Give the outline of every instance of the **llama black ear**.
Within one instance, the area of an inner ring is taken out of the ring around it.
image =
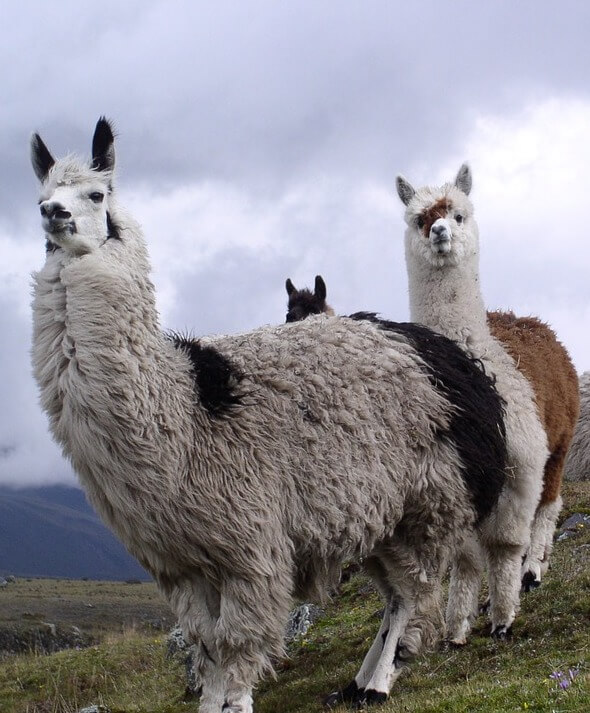
[[[455,186],[467,195],[471,192],[472,186],[472,177],[471,170],[468,164],[464,163],[460,168],[457,174],[455,181]]]
[[[95,130],[92,143],[92,159],[91,168],[101,171],[113,171],[115,163],[114,135],[111,123],[103,116],[98,121]]]
[[[34,171],[39,181],[43,182],[47,176],[49,171],[55,163],[55,160],[38,134],[34,133],[31,138],[30,148],[31,150],[31,159]]]
[[[314,294],[316,298],[320,301],[325,301],[327,294],[326,286],[323,279],[319,274],[315,278],[315,283]]]
[[[396,178],[396,183],[397,191],[398,195],[403,203],[407,206],[415,194],[415,190],[409,182],[402,176],[398,175]]]
[[[288,296],[290,296],[297,291],[290,278],[287,278],[285,285]]]

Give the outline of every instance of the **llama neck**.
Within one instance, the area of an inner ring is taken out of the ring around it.
[[[105,248],[78,258],[67,258],[60,250],[50,255],[44,268],[36,275],[33,306],[33,367],[40,389],[43,408],[48,414],[53,435],[71,461],[91,499],[102,515],[117,530],[128,525],[120,511],[129,512],[129,493],[137,504],[162,497],[165,473],[182,472],[194,439],[194,395],[188,362],[161,336],[147,261],[142,251],[124,244],[125,236],[119,249]],[[176,471],[163,466],[166,462],[178,464]],[[128,542],[131,536],[118,532]]]
[[[408,270],[409,291],[411,320],[425,325],[469,347],[488,340],[490,335],[486,319],[486,312],[480,288],[477,255],[469,255],[460,264],[437,267],[427,263],[423,258],[406,249],[406,259]]]

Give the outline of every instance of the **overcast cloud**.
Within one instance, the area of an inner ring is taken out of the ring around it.
[[[590,162],[589,5],[575,1],[415,2],[276,2],[269,0],[190,2],[151,0],[91,3],[78,0],[47,3],[25,1],[3,7],[3,41],[0,47],[0,250],[0,318],[4,336],[1,347],[0,484],[74,483],[74,476],[49,437],[30,371],[30,273],[44,263],[44,244],[37,208],[37,186],[28,158],[29,133],[37,129],[56,156],[71,151],[87,154],[97,116],[106,114],[117,126],[118,187],[123,201],[141,221],[149,243],[163,326],[203,334],[234,332],[284,320],[287,275],[299,286],[312,285],[316,273],[325,276],[330,302],[339,313],[372,308],[397,321],[408,318],[402,211],[393,184],[398,172],[417,185],[452,179],[463,160],[470,161],[474,175],[473,199],[480,226],[482,286],[489,306],[542,317],[549,322],[569,349],[579,371],[590,369],[590,254],[585,227],[588,198],[586,175]]]

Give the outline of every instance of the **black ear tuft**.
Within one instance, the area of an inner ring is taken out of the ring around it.
[[[398,195],[403,203],[407,206],[415,194],[415,190],[409,182],[402,176],[398,175],[396,179],[396,184]]]
[[[113,171],[115,162],[114,139],[113,129],[110,122],[103,116],[99,118],[95,130],[92,143],[92,159],[91,168],[101,171]]]
[[[287,278],[285,285],[287,293],[290,296],[295,292],[297,291],[290,278]]]
[[[320,301],[326,301],[327,291],[325,283],[323,279],[319,274],[315,278],[315,284],[314,293],[316,298]]]
[[[49,171],[55,163],[55,160],[38,134],[34,133],[31,138],[30,149],[31,147],[31,159],[34,171],[39,181],[43,182],[47,176]]]
[[[460,168],[457,174],[455,181],[455,186],[465,193],[468,196],[472,188],[472,176],[470,168],[468,164],[464,163]]]

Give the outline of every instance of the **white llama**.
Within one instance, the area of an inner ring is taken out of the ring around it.
[[[506,404],[506,436],[508,455],[508,478],[497,505],[478,529],[479,538],[468,538],[453,562],[447,612],[447,636],[455,644],[464,644],[476,613],[482,565],[479,543],[484,547],[488,568],[492,634],[503,638],[508,634],[518,609],[522,561],[530,542],[531,527],[542,489],[544,467],[548,453],[546,436],[538,416],[532,388],[504,348],[490,332],[479,283],[479,257],[478,228],[473,216],[473,207],[468,197],[473,182],[468,165],[463,165],[454,182],[438,187],[424,187],[416,190],[400,175],[397,179],[397,191],[406,208],[405,252],[408,274],[411,319],[432,328],[464,345],[470,354],[481,360],[487,372],[495,377],[496,388]]]
[[[590,480],[590,370],[582,374],[579,381],[580,401],[580,412],[571,446],[567,458],[565,468],[565,479],[569,481],[577,481]]]
[[[47,244],[46,263],[34,277],[32,364],[53,435],[71,461],[96,510],[154,577],[178,618],[188,641],[198,642],[197,673],[203,684],[200,713],[252,713],[252,686],[283,652],[283,631],[293,597],[321,594],[347,560],[363,558],[386,599],[384,621],[354,683],[330,698],[376,702],[385,699],[405,657],[434,642],[440,625],[439,587],[448,552],[464,530],[486,516],[503,483],[506,456],[501,402],[488,376],[449,339],[418,326],[379,322],[369,315],[313,320],[203,341],[162,336],[159,326],[146,247],[138,225],[118,206],[113,185],[114,143],[110,124],[101,117],[94,134],[91,166],[71,157],[56,162],[38,135],[32,137],[32,162],[41,184],[40,208]]]

